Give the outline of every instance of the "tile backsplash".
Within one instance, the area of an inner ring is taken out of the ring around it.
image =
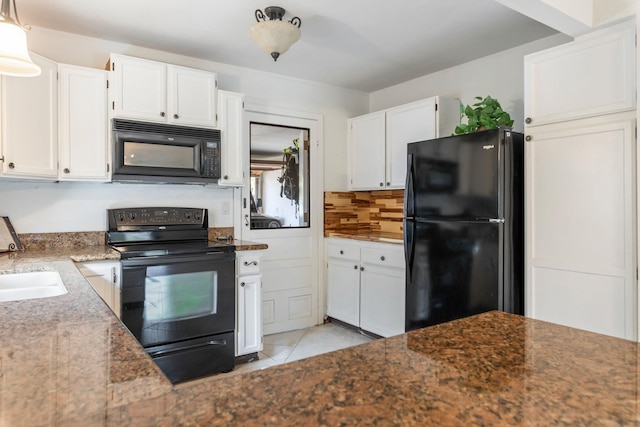
[[[403,202],[404,190],[383,190],[379,191],[345,192],[324,192],[324,199],[324,235],[329,237],[332,233],[353,234],[358,234],[376,232],[380,232],[402,234]]]

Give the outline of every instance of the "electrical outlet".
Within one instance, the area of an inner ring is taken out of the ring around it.
[[[222,214],[225,215],[229,215],[230,213],[230,202],[228,201],[224,201],[222,207]]]

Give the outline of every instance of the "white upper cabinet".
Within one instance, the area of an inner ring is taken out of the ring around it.
[[[2,175],[8,177],[58,179],[58,132],[57,64],[39,55],[31,54],[33,61],[41,67],[42,73],[36,77],[2,77],[1,107],[2,111]]]
[[[349,185],[351,190],[400,189],[405,186],[407,144],[452,134],[460,118],[460,104],[458,100],[436,97],[423,100],[354,118],[349,120],[349,136],[350,154]]]
[[[533,126],[580,118],[625,111],[634,109],[636,104],[635,85],[636,74],[635,43],[636,34],[634,26],[630,23],[625,23],[588,34],[572,42],[537,53],[525,56],[525,123],[529,126]]]
[[[212,127],[216,126],[217,98],[217,77],[215,73],[173,65],[168,65],[168,105],[169,109],[168,121],[177,124],[193,126],[205,126]]]
[[[217,98],[217,77],[215,73],[138,58],[115,54],[111,54],[111,75],[110,82],[111,114],[116,117],[201,127],[216,127]]]
[[[219,124],[221,133],[221,144],[222,148],[221,163],[221,177],[217,185],[224,186],[243,186],[243,170],[244,104],[244,99],[242,94],[235,93],[219,90],[218,97]]]
[[[386,121],[384,112],[378,112],[355,118],[349,120],[350,166],[350,188],[354,190],[375,189],[385,189],[385,135]]]
[[[107,71],[68,65],[60,64],[58,68],[59,72],[59,180],[82,180],[105,181],[109,179],[109,162],[107,114]]]

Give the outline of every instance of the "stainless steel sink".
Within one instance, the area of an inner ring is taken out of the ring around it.
[[[0,274],[0,302],[42,298],[62,295],[68,292],[64,285],[60,276],[56,271],[39,271],[37,272],[29,272],[5,274]]]

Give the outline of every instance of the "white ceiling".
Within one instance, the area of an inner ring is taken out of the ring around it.
[[[307,0],[181,0],[18,0],[18,14],[23,23],[171,52],[204,59],[370,92],[422,76],[554,34],[553,30],[491,0]],[[270,6],[281,6],[287,10],[285,20],[297,15],[302,21],[302,38],[275,62],[247,37],[247,29],[255,23],[254,11]]]

